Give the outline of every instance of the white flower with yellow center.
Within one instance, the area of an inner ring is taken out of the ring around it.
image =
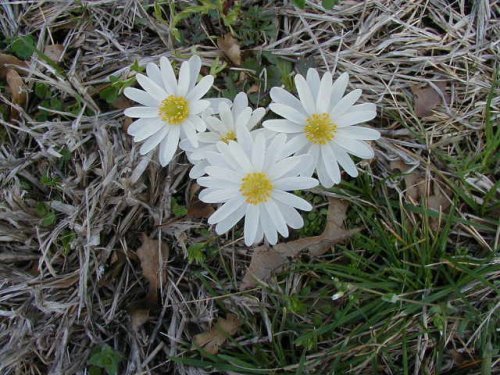
[[[221,234],[226,233],[244,217],[244,239],[247,246],[260,242],[264,236],[271,245],[277,244],[278,233],[285,237],[289,235],[288,226],[294,229],[302,228],[304,221],[296,209],[308,211],[312,208],[308,202],[287,191],[307,189],[317,186],[318,181],[310,177],[300,177],[299,173],[310,161],[307,155],[291,156],[286,145],[286,136],[280,133],[267,143],[265,133],[257,134],[254,139],[246,129],[239,129],[238,141],[220,142],[216,144],[217,152],[206,152],[209,165],[204,169],[208,176],[197,179],[199,185],[206,187],[199,195],[200,200],[207,203],[224,203],[207,221],[211,224],[216,224],[216,233]]]
[[[216,151],[216,143],[221,141],[227,143],[230,141],[237,141],[240,128],[250,131],[259,123],[265,114],[264,108],[259,108],[253,111],[248,105],[248,99],[246,93],[240,92],[235,98],[233,103],[220,102],[217,113],[219,117],[213,116],[208,116],[204,119],[207,125],[208,131],[198,134],[199,147],[195,148],[188,142],[182,141],[179,146],[186,151],[189,159],[194,165],[190,172],[190,178],[197,178],[204,174],[203,169],[209,164],[206,160],[206,153],[210,151]]]
[[[287,134],[291,145],[298,155],[303,154],[310,154],[313,162],[303,171],[303,175],[310,176],[316,171],[321,184],[326,187],[330,187],[340,182],[341,178],[340,165],[350,176],[354,177],[358,176],[358,171],[349,154],[365,159],[369,159],[375,157],[372,148],[364,141],[379,139],[380,133],[376,130],[354,125],[371,120],[376,117],[376,106],[371,103],[353,105],[361,96],[361,89],[354,90],[344,96],[348,81],[348,74],[344,73],[332,84],[332,73],[326,72],[321,79],[316,69],[309,69],[306,80],[300,73],[294,77],[299,99],[283,89],[278,87],[272,88],[270,94],[273,101],[269,109],[285,119],[268,120],[263,123],[264,128],[274,131]]]
[[[128,133],[133,136],[135,142],[145,141],[139,150],[142,155],[149,153],[159,145],[159,161],[162,166],[168,165],[177,149],[180,139],[186,139],[196,148],[198,144],[197,133],[206,129],[206,125],[201,116],[202,112],[208,108],[210,103],[202,98],[212,86],[214,78],[209,75],[204,77],[196,84],[201,67],[201,60],[198,56],[194,56],[181,64],[178,81],[170,62],[165,56],[160,59],[160,67],[150,62],[146,68],[147,75],[137,74],[136,79],[145,91],[134,88],[125,88],[124,93],[128,98],[137,102],[143,106],[127,108],[124,112],[126,116],[138,118],[128,129]]]

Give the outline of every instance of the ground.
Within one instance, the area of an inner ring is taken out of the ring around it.
[[[302,10],[289,1],[108,1],[6,1],[0,5],[0,110],[0,372],[4,374],[139,374],[200,374],[211,373],[246,374],[487,374],[498,371],[498,311],[499,183],[498,74],[499,6],[496,1],[434,0],[341,0],[331,9],[324,9],[320,2],[308,1]],[[360,176],[354,179],[345,175],[342,183],[330,189],[317,188],[305,195],[315,206],[303,229],[292,234],[290,241],[320,234],[325,224],[328,203],[348,205],[343,226],[356,232],[320,253],[301,251],[265,280],[244,289],[241,284],[255,249],[244,246],[240,226],[220,238],[207,223],[205,206],[193,202],[195,183],[188,178],[190,166],[181,152],[167,168],[160,167],[156,157],[141,156],[126,129],[130,122],[122,113],[130,103],[121,95],[124,87],[135,84],[135,73],[164,55],[179,63],[196,53],[204,60],[203,74],[216,74],[214,96],[233,98],[238,91],[247,91],[253,106],[268,107],[270,87],[283,85],[293,91],[293,75],[312,67],[350,75],[349,89],[362,88],[362,102],[377,103],[378,117],[367,125],[379,130],[383,137],[372,144],[377,153],[373,160],[359,162]],[[141,266],[148,243],[161,253],[165,270],[156,289]],[[202,331],[220,335],[224,324],[232,325],[216,346],[198,348]]]

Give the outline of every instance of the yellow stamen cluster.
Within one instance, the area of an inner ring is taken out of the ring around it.
[[[222,136],[220,138],[221,141],[227,144],[230,141],[236,141],[237,138],[235,132],[233,131],[229,131]]]
[[[306,121],[306,125],[304,128],[304,132],[307,139],[312,143],[322,145],[326,144],[331,141],[334,137],[337,130],[337,126],[332,120],[329,113],[322,113],[320,114],[314,114],[309,117]]]
[[[257,205],[265,202],[269,200],[272,194],[273,189],[273,185],[267,174],[262,172],[253,172],[245,175],[242,179],[240,187],[240,191],[243,196],[248,204]]]
[[[161,103],[159,107],[159,114],[161,119],[166,122],[170,125],[179,125],[185,121],[189,116],[190,113],[188,100],[181,96],[177,96],[171,95],[164,99]]]

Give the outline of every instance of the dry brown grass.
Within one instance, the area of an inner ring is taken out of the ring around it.
[[[74,1],[3,1],[0,7],[0,32],[7,37],[31,33],[38,35],[38,50],[56,41],[66,47],[62,74],[34,54],[24,79],[30,90],[36,82],[48,83],[63,101],[79,100],[84,108],[96,112],[92,116],[83,110],[77,116],[64,110],[50,121],[35,122],[33,105],[20,109],[20,121],[0,120],[5,138],[0,147],[0,372],[7,374],[83,374],[92,348],[105,342],[127,355],[121,366],[122,374],[149,373],[204,374],[204,370],[173,362],[168,358],[186,355],[192,337],[213,323],[220,309],[237,307],[247,320],[247,330],[255,326],[255,336],[246,335],[236,339],[248,349],[273,337],[268,316],[273,314],[272,300],[254,290],[238,292],[238,284],[249,262],[248,251],[239,237],[216,238],[221,253],[215,257],[213,275],[195,268],[186,261],[187,246],[204,238],[192,229],[208,227],[205,220],[171,219],[171,196],[187,191],[189,166],[181,155],[164,170],[155,161],[139,155],[137,147],[123,130],[124,117],[121,110],[110,110],[97,96],[111,74],[124,76],[135,59],[141,64],[158,61],[160,56],[186,57],[194,47],[175,44],[166,24],[155,19],[149,2],[135,0],[117,1],[84,1],[84,15],[75,13],[80,6]],[[292,60],[308,57],[322,70],[349,71],[352,88],[363,88],[364,100],[375,102],[381,112],[375,124],[385,136],[377,145],[377,157],[372,167],[375,180],[390,175],[389,162],[398,158],[434,175],[453,177],[446,165],[432,165],[433,151],[444,152],[452,158],[484,149],[484,114],[499,53],[500,30],[497,1],[477,0],[472,7],[469,1],[343,0],[330,12],[312,3],[303,11],[288,5],[265,5],[276,12],[281,29],[277,39],[255,47]],[[161,307],[152,313],[149,323],[137,333],[132,330],[126,308],[132,301],[139,300],[146,290],[135,253],[143,232],[169,243],[171,250],[168,269],[169,281],[161,293]],[[446,81],[451,101],[425,122],[414,114],[411,86],[422,82]],[[456,229],[488,253],[499,247],[499,232],[481,231],[465,225]],[[410,342],[415,374],[432,371],[434,364],[424,357],[427,343],[425,337]],[[36,202],[46,202],[57,214],[57,224],[43,228],[35,211]],[[207,66],[219,53],[215,43],[195,47]],[[64,255],[58,239],[64,230],[77,234],[68,255]],[[45,171],[60,178],[60,188],[49,188],[39,181]],[[300,289],[301,276],[289,275],[286,282],[288,293]],[[71,160],[62,168],[58,152],[65,147],[71,152]],[[470,174],[473,185],[496,176],[492,174]],[[491,103],[492,117],[498,121],[499,97],[495,94]],[[354,373],[372,373],[368,362],[352,369]],[[419,319],[408,320],[409,332],[419,326]],[[0,102],[10,105],[10,97],[1,91]],[[307,364],[321,357],[319,353],[307,356]],[[282,368],[295,371],[297,366],[291,364]],[[491,294],[478,291],[480,299]]]

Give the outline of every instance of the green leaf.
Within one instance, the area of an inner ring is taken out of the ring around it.
[[[201,242],[199,243],[195,243],[189,246],[187,250],[188,254],[188,259],[190,263],[195,262],[193,263],[202,264],[205,259],[205,255],[204,251],[207,245],[206,242]]]
[[[91,356],[88,362],[91,365],[105,369],[108,375],[116,375],[118,372],[119,364],[123,357],[120,353],[114,350],[108,345],[103,345],[94,352]]]
[[[176,197],[173,197],[171,203],[171,209],[174,216],[179,217],[184,217],[187,213],[188,211],[186,207],[178,203],[178,201]]]
[[[21,59],[25,60],[31,57],[34,52],[36,48],[35,39],[30,34],[25,36],[19,36],[14,38],[10,46],[10,51],[14,54]]]
[[[56,214],[46,203],[42,202],[37,202],[35,209],[37,216],[41,218],[40,224],[45,227],[49,227],[55,224],[57,219]]]
[[[34,87],[34,92],[37,97],[41,99],[45,99],[45,98],[49,97],[50,93],[49,86],[46,84],[39,82],[37,82]]]
[[[339,0],[324,0],[322,1],[322,5],[325,9],[329,10],[333,8],[334,6],[338,4]]]
[[[305,5],[305,0],[293,0],[293,3],[298,7],[301,9],[304,9]]]

